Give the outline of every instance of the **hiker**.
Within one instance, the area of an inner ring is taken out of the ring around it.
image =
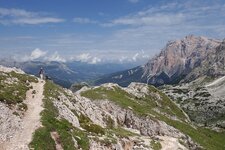
[[[39,75],[42,80],[44,79],[44,71],[42,67],[41,68],[39,72]]]

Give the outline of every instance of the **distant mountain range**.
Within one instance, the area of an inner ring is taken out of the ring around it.
[[[46,75],[50,77],[54,82],[64,87],[69,88],[73,83],[77,83],[85,81],[90,81],[106,74],[108,74],[122,70],[125,70],[135,65],[127,63],[123,64],[117,64],[113,63],[103,64],[90,64],[77,61],[62,63],[64,62],[58,62],[54,61],[48,62],[36,61],[18,62],[10,60],[1,60],[0,63],[2,65],[10,67],[16,67],[20,68],[24,71],[29,74],[38,75],[38,72],[42,66],[44,70]]]
[[[192,81],[199,77],[204,75],[213,76],[220,76],[225,75],[224,65],[225,49],[225,41],[221,41],[216,39],[210,39],[206,37],[189,35],[184,38],[180,40],[172,41],[168,42],[158,55],[149,60],[145,65],[136,67],[134,68],[103,76],[95,81],[96,85],[109,82],[117,83],[122,86],[126,86],[133,82],[141,82],[151,84],[157,86],[165,84],[171,84],[188,81]]]

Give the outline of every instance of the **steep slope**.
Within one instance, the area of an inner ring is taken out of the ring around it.
[[[143,66],[142,66],[122,72],[114,73],[116,74],[109,75],[97,80],[96,84],[107,82],[112,82],[127,86],[131,81],[137,81],[155,85],[157,86],[159,85],[171,83],[177,83],[193,70],[195,68],[199,66],[205,58],[215,51],[216,47],[218,47],[221,42],[222,41],[211,39],[204,37],[196,37],[191,35],[184,38],[184,39],[168,42],[166,46],[162,50],[159,55],[156,56],[151,59]],[[122,81],[126,81],[125,83]]]
[[[142,76],[144,72],[143,67],[135,67],[135,68],[124,71],[119,72],[103,76],[96,80],[94,82],[95,85],[99,85],[105,83],[117,83],[122,86],[127,86],[132,82],[145,82],[145,79],[142,79]]]
[[[63,149],[115,149],[113,148],[122,149],[139,149],[151,149],[157,145],[165,149],[172,145],[174,150],[177,145],[181,149],[196,149],[196,144],[193,143],[191,139],[198,143],[206,149],[223,149],[224,145],[224,132],[217,132],[201,127],[194,126],[191,122],[188,121],[188,117],[169,99],[159,91],[153,87],[138,83],[132,83],[128,88],[122,88],[115,84],[105,84],[98,87],[84,88],[74,94],[71,91],[63,89],[49,82],[45,85],[45,97],[44,101],[45,105],[45,109],[42,116],[42,121],[43,127],[41,128],[35,133],[33,141],[29,146],[38,149],[42,149],[46,147],[49,149],[53,149],[56,145],[60,145]],[[52,138],[53,133],[58,138]],[[187,138],[188,135],[192,138]],[[46,143],[46,140],[51,142]]]
[[[223,41],[220,45],[216,47],[214,51],[206,55],[206,56],[202,61],[200,65],[192,70],[185,78],[184,81],[186,82],[191,81],[198,78],[199,77],[204,76],[217,77],[224,76],[225,74],[225,40],[223,40]]]
[[[224,132],[217,132],[203,127],[199,127],[192,123],[187,115],[173,102],[163,93],[154,87],[141,83],[132,83],[127,87],[120,87],[119,85],[110,83],[95,87],[84,87],[80,90],[74,93],[57,85],[50,81],[44,83],[40,82],[35,78],[28,75],[17,72],[10,72],[10,69],[5,69],[9,72],[4,71],[0,73],[1,81],[1,87],[0,118],[1,125],[0,128],[1,133],[0,138],[1,149],[5,141],[4,147],[16,148],[12,145],[21,146],[20,149],[47,149],[51,150],[58,149],[72,150],[77,149],[90,150],[103,149],[109,150],[116,149],[120,150],[127,149],[141,149],[145,150],[152,149],[198,149],[205,148],[211,150],[217,149],[222,150],[225,145],[224,140],[225,136]],[[41,98],[43,102],[41,116],[41,126],[39,121],[38,114],[40,112]],[[208,85],[210,87],[220,84],[220,80]],[[34,132],[31,143],[30,140],[30,135]],[[8,143],[9,139],[14,139],[12,143]],[[43,83],[44,85],[43,98],[42,95]],[[20,88],[21,92],[15,92]],[[29,101],[26,100],[26,93]],[[31,116],[36,114],[36,118]],[[33,105],[37,108],[32,109]],[[32,123],[29,121],[35,119]],[[37,103],[33,102],[38,99]]]
[[[218,79],[216,79],[210,78],[205,76],[197,79],[192,82],[176,86],[165,86],[163,89],[164,92],[179,104],[185,112],[189,115],[191,120],[197,123],[202,126],[212,127],[215,129],[225,129],[225,100],[224,96],[225,82],[225,78],[224,76]]]
[[[40,125],[40,113],[42,110],[41,103],[42,105],[42,98],[43,86],[44,82],[39,81],[34,77],[24,74],[24,72],[18,69],[12,68],[7,68],[0,65],[0,88],[1,86],[0,95],[0,134],[1,132],[0,139],[0,149],[14,150],[15,149],[29,149],[28,146],[32,139],[32,134]]]
[[[13,135],[13,136],[7,139],[3,144],[3,149],[7,149],[8,150],[13,149],[11,150],[20,149],[29,149],[28,146],[29,144],[32,140],[32,133],[34,133],[36,129],[40,127],[41,126],[40,119],[40,114],[43,109],[41,105],[42,105],[43,93],[43,88],[44,82],[39,80],[39,82],[37,83],[33,83],[30,85],[34,88],[27,91],[26,98],[24,101],[24,103],[27,107],[27,109],[23,116],[20,123],[21,123],[21,128],[16,131]]]

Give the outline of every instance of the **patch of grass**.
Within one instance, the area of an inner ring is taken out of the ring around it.
[[[20,116],[18,112],[14,111],[13,114],[13,115]]]
[[[26,82],[31,82],[38,83],[38,79],[35,77],[25,74],[19,74],[13,71],[9,73],[12,77],[18,78],[20,81],[25,83]]]
[[[50,150],[55,150],[55,143],[53,139],[52,139],[48,128],[44,127],[37,129],[34,134],[33,136],[33,140],[32,141],[29,145],[30,149],[33,148],[35,150],[45,150],[43,149]]]
[[[14,104],[23,102],[24,99],[25,101],[26,96],[26,92],[31,88],[30,86],[30,82],[38,82],[38,80],[34,77],[24,74],[19,74],[14,72],[6,73],[0,72],[0,93],[0,101],[1,101],[7,104]],[[17,79],[17,81],[16,82],[12,82],[12,84],[5,83],[4,81],[8,80],[6,79]]]
[[[21,111],[27,111],[28,108],[26,104],[25,103],[22,103],[18,104],[18,109]]]
[[[196,129],[191,126],[190,125],[190,124],[177,121],[173,120],[171,120],[163,116],[161,116],[161,120],[164,121],[168,124],[174,127],[179,130],[185,134],[190,136],[193,140],[194,141],[204,147],[205,149],[210,150],[224,150],[225,148],[225,132],[217,132],[206,128],[200,127],[196,127]]]
[[[78,129],[73,130],[73,133],[72,133],[74,137],[78,144],[78,149],[82,148],[80,149],[84,150],[89,150],[89,140],[87,134],[85,132]]]
[[[136,114],[140,115],[145,116],[149,114],[157,115],[157,113],[152,109],[156,108],[158,109],[163,113],[165,113],[171,116],[176,116],[182,120],[186,119],[186,118],[181,109],[178,108],[166,95],[159,91],[155,88],[151,86],[149,86],[150,93],[151,92],[159,94],[162,99],[163,100],[159,100],[155,97],[147,96],[144,98],[138,98],[117,87],[114,88],[114,90],[109,90],[103,87],[101,87],[89,90],[81,93],[81,95],[90,99],[94,100],[98,100],[107,99],[112,101],[123,108],[128,109],[129,109],[130,106]],[[160,104],[161,106],[157,105]]]
[[[133,136],[137,136],[139,134],[136,134],[125,129],[121,127],[117,127],[117,128],[110,129],[112,130],[110,132],[115,134],[116,136],[121,137],[125,137],[125,138]]]
[[[82,128],[83,128],[87,131],[92,133],[104,135],[105,133],[105,129],[98,125],[94,124],[84,124],[80,126],[82,126]]]
[[[82,114],[79,115],[81,116],[78,115],[79,122],[81,127],[87,131],[92,133],[99,134],[103,134],[101,135],[105,134],[105,129],[104,129],[100,126],[92,123],[92,122],[89,118]]]
[[[153,150],[161,150],[162,147],[159,141],[152,140],[150,143]]]
[[[114,126],[114,120],[109,116],[105,116],[103,119],[104,123],[105,121],[107,125],[107,128],[113,128]]]

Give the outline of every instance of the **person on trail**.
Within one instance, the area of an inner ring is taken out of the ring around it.
[[[39,72],[39,75],[42,80],[44,79],[44,71],[42,67],[41,68]]]

